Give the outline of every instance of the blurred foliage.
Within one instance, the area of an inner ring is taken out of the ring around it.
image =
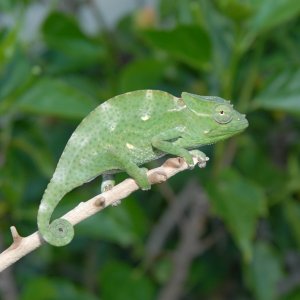
[[[93,36],[86,34],[78,20],[80,1],[66,1],[73,5],[71,10],[54,1],[42,21],[33,40],[28,41],[21,36],[27,11],[39,1],[2,0],[0,6],[0,21],[9,15],[13,22],[0,22],[0,238],[5,248],[11,243],[9,227],[15,224],[23,236],[36,230],[36,213],[43,192],[67,140],[82,118],[95,107],[112,96],[132,90],[153,88],[168,91],[178,96],[183,91],[206,95],[216,95],[231,99],[237,109],[247,114],[250,125],[246,132],[223,143],[219,143],[205,150],[211,158],[207,169],[185,172],[172,179],[166,186],[177,194],[191,177],[196,178],[206,191],[212,208],[206,230],[207,235],[214,234],[216,221],[225,231],[225,235],[203,254],[196,257],[188,271],[183,299],[300,299],[300,46],[300,2],[296,0],[159,0],[156,10],[142,7],[121,19],[113,29],[105,28],[99,11],[99,33]],[[46,245],[13,265],[13,280],[20,299],[155,299],[163,286],[171,275],[170,258],[180,239],[176,233],[171,235],[160,255],[149,266],[145,267],[147,239],[160,218],[169,206],[162,188],[154,187],[148,192],[136,192],[118,208],[109,208],[77,226],[75,239],[69,246],[59,249]],[[57,210],[58,215],[99,192],[99,182],[95,181],[79,188],[69,194]],[[121,173],[119,181],[127,177]]]

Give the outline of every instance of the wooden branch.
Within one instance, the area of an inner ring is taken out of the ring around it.
[[[133,179],[129,178],[117,185],[111,190],[96,196],[85,202],[82,202],[77,206],[62,217],[67,220],[73,225],[75,225],[102,210],[106,207],[127,197],[133,192],[139,189],[139,188]],[[1,253],[0,254],[0,272],[2,271],[23,257],[41,246],[44,242],[38,231],[26,237],[21,237],[13,225],[11,231],[13,242],[10,247]],[[170,158],[162,166],[148,171],[147,175],[151,184],[161,183],[165,181],[176,174],[189,168],[185,161],[181,158]],[[198,163],[199,167],[204,167],[206,162],[200,162],[194,157],[194,166]]]
[[[0,273],[0,294],[1,299],[10,300],[14,300],[18,299],[19,292],[16,285],[16,277],[13,273],[13,270],[14,269],[10,268]],[[3,235],[0,235],[0,252],[1,250],[2,252],[4,243],[3,239]]]
[[[181,223],[184,215],[190,206],[194,207],[195,202],[195,198],[198,199],[198,194],[197,194],[199,190],[198,183],[195,179],[190,179],[185,185],[185,186],[172,202],[167,209],[163,212],[153,228],[152,232],[149,235],[148,240],[145,247],[145,257],[146,265],[149,266],[160,256],[164,246],[170,234],[175,227]]]
[[[173,265],[172,274],[170,274],[169,279],[158,295],[157,299],[162,300],[171,300],[182,299],[184,291],[186,286],[186,282],[192,262],[199,253],[197,253],[199,243],[202,244],[201,238],[206,228],[209,209],[209,202],[201,186],[196,181],[192,181],[182,192],[183,193],[190,194],[186,197],[190,197],[189,202],[187,216],[181,218],[182,225],[180,228],[180,240],[176,249],[173,254]]]

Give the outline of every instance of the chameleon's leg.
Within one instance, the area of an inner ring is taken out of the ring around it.
[[[114,186],[115,184],[114,175],[110,174],[102,174],[101,192],[102,193],[111,190]],[[112,202],[112,206],[116,206],[120,204],[121,202],[122,201],[118,200],[113,203]]]
[[[179,126],[174,128],[160,133],[154,137],[153,137],[151,142],[153,147],[157,148],[157,149],[169,154],[182,157],[187,163],[190,167],[194,166],[193,158],[189,151],[169,141],[170,140],[178,139],[182,137],[182,130]]]
[[[114,176],[111,174],[103,174],[102,177],[101,189],[101,193],[105,192],[112,189],[114,187],[115,183]]]
[[[120,169],[124,170],[128,175],[134,179],[139,187],[143,190],[149,190],[151,187],[146,172],[148,171],[144,168],[139,168],[138,165],[131,161],[126,154],[127,153],[122,153],[121,151],[117,153],[115,151],[111,151],[110,153],[119,164],[120,165]]]
[[[189,151],[192,156],[196,158],[197,158],[198,162],[198,166],[201,168],[204,168],[206,166],[206,162],[209,160],[209,156],[208,158],[205,153],[197,149]]]

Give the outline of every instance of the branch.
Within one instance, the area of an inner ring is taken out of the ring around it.
[[[133,192],[140,189],[133,179],[129,178],[117,185],[111,190],[96,196],[85,202],[82,202],[62,217],[67,220],[73,225],[75,225],[102,210],[106,207],[127,197]],[[2,271],[23,257],[41,246],[44,242],[38,231],[26,237],[20,236],[14,226],[12,226],[11,230],[13,241],[10,247],[0,254],[0,272]],[[147,172],[148,178],[151,184],[161,183],[165,181],[176,174],[189,168],[185,161],[181,158],[170,158],[163,165]],[[203,162],[200,162],[194,157],[194,166],[198,163],[199,167],[203,167]]]
[[[10,300],[15,300],[19,298],[18,295],[18,291],[16,285],[15,279],[11,269],[6,270],[0,274],[0,294],[1,299]],[[2,235],[0,235],[0,252],[3,248],[3,244],[4,244]]]
[[[185,186],[179,195],[176,195],[174,200],[165,211],[155,225],[153,230],[150,235],[146,244],[146,255],[145,253],[146,261],[146,265],[148,266],[160,255],[164,245],[166,242],[171,232],[175,227],[176,225],[180,225],[184,214],[188,209],[189,207],[193,206],[195,200],[198,196],[198,189],[199,191],[198,183],[191,179]]]
[[[177,248],[174,252],[173,259],[173,270],[167,283],[160,292],[158,299],[165,300],[170,300],[181,299],[183,295],[185,284],[190,268],[192,262],[195,257],[199,255],[198,251],[202,252],[212,245],[204,245],[204,240],[200,240],[206,228],[206,224],[209,210],[209,206],[207,198],[203,190],[196,181],[192,181],[189,186],[191,189],[183,191],[190,194],[188,217],[183,218],[180,233],[180,241]],[[197,245],[202,245],[201,250]]]

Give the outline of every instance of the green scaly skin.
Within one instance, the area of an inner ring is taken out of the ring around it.
[[[114,97],[101,104],[84,119],[71,136],[64,150],[54,173],[42,198],[38,213],[38,228],[44,240],[55,246],[62,246],[68,244],[74,236],[73,226],[67,221],[63,219],[56,219],[50,223],[52,213],[65,194],[79,186],[102,174],[104,178],[102,185],[102,190],[110,189],[114,184],[112,174],[123,171],[135,180],[141,189],[146,190],[150,189],[145,169],[138,166],[159,158],[166,154],[182,157],[189,165],[193,166],[193,156],[205,160],[205,154],[197,149],[201,146],[223,140],[244,130],[248,125],[246,118],[234,109],[229,102],[221,98],[200,96],[187,93],[183,93],[180,99],[168,93],[154,90],[139,90]]]

